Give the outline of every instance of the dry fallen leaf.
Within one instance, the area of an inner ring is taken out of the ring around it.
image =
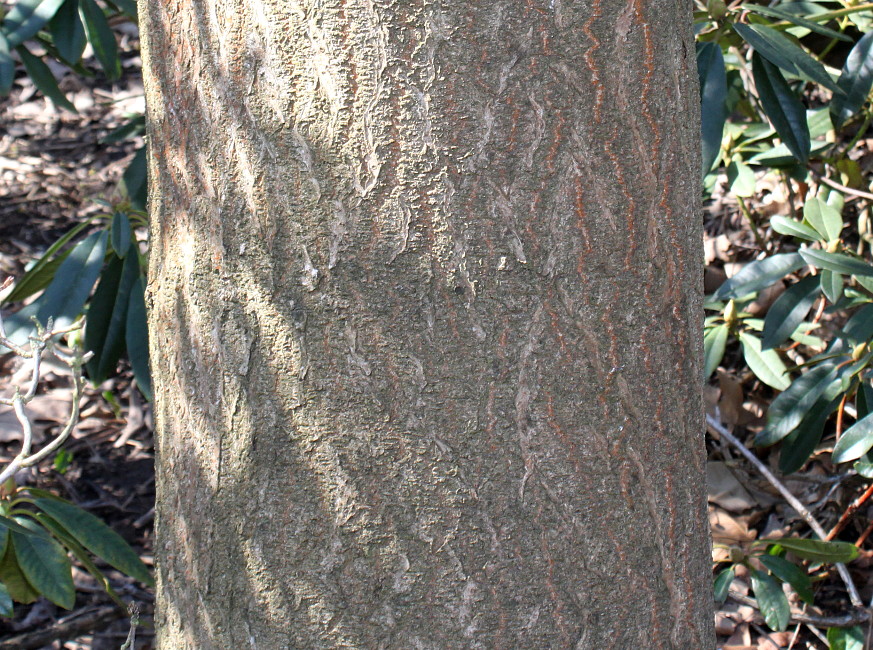
[[[759,504],[740,483],[724,462],[720,461],[707,462],[707,476],[708,498],[709,502],[713,503],[730,512],[738,513],[754,507]]]

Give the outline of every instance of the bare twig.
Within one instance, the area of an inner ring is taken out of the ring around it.
[[[813,170],[810,170],[816,180],[832,188],[847,194],[858,197],[873,200],[873,193],[867,192],[849,187],[832,180],[826,176],[819,174]]]
[[[17,386],[12,398],[0,398],[1,403],[12,407],[22,428],[23,436],[21,451],[0,473],[0,485],[22,469],[36,464],[58,449],[69,437],[78,421],[79,415],[79,404],[83,390],[82,368],[92,353],[83,353],[80,346],[74,346],[70,355],[58,349],[54,341],[57,336],[75,331],[82,327],[81,320],[66,328],[52,329],[51,318],[45,329],[36,322],[36,334],[29,337],[30,346],[19,346],[9,339],[0,316],[0,344],[22,357],[34,360],[29,390],[23,395]],[[71,367],[73,379],[73,390],[71,411],[66,425],[53,441],[35,453],[31,453],[33,438],[31,423],[24,409],[25,405],[35,396],[40,376],[40,363],[43,353],[48,350],[61,361]]]
[[[822,541],[826,538],[827,533],[811,513],[777,478],[758,458],[735,437],[715,418],[707,414],[706,423],[715,433],[726,440],[732,445],[776,488],[791,507],[795,509],[809,526]],[[844,564],[839,563],[835,565],[847,589],[853,607],[863,608],[863,602],[848,570]]]
[[[21,650],[42,648],[57,640],[67,641],[75,638],[79,635],[103,628],[112,621],[121,617],[123,611],[116,606],[112,605],[78,613],[75,617],[70,617],[66,620],[53,625],[11,637],[0,641],[0,650]]]

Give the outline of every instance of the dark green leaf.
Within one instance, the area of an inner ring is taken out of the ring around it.
[[[842,91],[828,74],[823,65],[811,56],[787,37],[775,29],[762,25],[748,25],[735,23],[732,28],[765,59],[789,73],[795,74],[826,87],[836,93],[842,93]]]
[[[136,152],[130,164],[123,175],[123,185],[134,209],[140,210],[144,210],[146,206],[147,182],[147,170],[146,147],[141,147]]]
[[[111,228],[111,245],[116,254],[120,258],[124,258],[128,251],[131,245],[131,230],[129,216],[125,212],[116,211],[113,216]]]
[[[133,286],[130,293],[130,301],[127,318],[126,339],[128,354],[138,387],[147,400],[152,401],[152,391],[149,360],[147,319],[144,295],[144,282],[141,275]]]
[[[843,67],[838,84],[845,94],[833,96],[830,106],[830,111],[834,125],[837,129],[861,109],[867,100],[873,85],[873,32],[868,32],[858,41],[849,54]]]
[[[60,523],[42,512],[37,512],[32,515],[63,544],[77,559],[80,563],[96,580],[113,600],[125,609],[125,604],[114,590],[106,577],[95,564],[90,555],[69,533]]]
[[[721,571],[716,578],[714,582],[714,600],[718,603],[722,603],[726,600],[730,586],[735,576],[735,571],[733,566]]]
[[[42,530],[38,528],[34,529],[30,528],[26,528],[13,519],[0,515],[0,528],[2,528],[25,535],[48,537],[48,535]]]
[[[121,11],[136,22],[137,16],[137,8],[135,0],[111,0],[111,4],[118,8]]]
[[[837,442],[833,450],[833,460],[836,464],[858,459],[873,447],[873,415],[868,415],[846,430]]]
[[[841,398],[829,400],[822,396],[804,416],[802,422],[783,441],[779,459],[779,469],[784,474],[789,474],[797,471],[802,468],[820,441],[824,431],[825,424],[830,415],[836,408]]]
[[[812,228],[798,221],[782,216],[775,216],[770,218],[770,224],[775,231],[781,234],[787,235],[810,241],[817,241],[821,240],[820,235]]]
[[[742,344],[744,359],[757,378],[769,386],[778,390],[786,390],[791,382],[784,364],[778,354],[773,349],[762,351],[760,339],[745,332],[740,332],[739,337]]]
[[[99,274],[103,264],[108,234],[104,231],[97,231],[76,245],[61,265],[52,281],[42,296],[36,301],[39,305],[37,319],[43,324],[47,323],[49,317],[53,317],[56,328],[71,325],[81,312]]]
[[[872,411],[873,411],[873,386],[871,386],[869,379],[861,382],[857,389],[856,402],[857,415],[858,419],[862,419]]]
[[[774,575],[781,580],[791,585],[794,590],[802,600],[808,604],[812,605],[814,598],[811,581],[807,573],[795,564],[778,556],[770,555],[763,555],[758,557],[761,563]]]
[[[831,303],[836,303],[839,299],[842,293],[843,285],[843,279],[841,274],[826,270],[822,270],[820,274],[820,286],[823,293]]]
[[[771,6],[752,4],[743,4],[742,8],[759,14],[777,18],[826,36],[847,42],[852,42],[851,38],[841,33],[818,24],[801,16],[797,15],[778,6]]]
[[[757,180],[752,169],[738,158],[730,162],[727,169],[727,174],[730,191],[736,196],[743,197],[750,197],[754,195],[757,187]]]
[[[38,498],[35,502],[36,506],[55,520],[80,544],[115,568],[147,585],[154,585],[153,580],[148,570],[127,542],[99,519],[90,513],[70,503],[55,499]]]
[[[69,251],[59,252],[65,245],[91,224],[93,217],[77,225],[58,239],[22,277],[17,281],[13,290],[5,299],[7,303],[18,302],[47,287],[54,275],[56,270],[65,258]]]
[[[796,159],[788,149],[786,145],[783,143],[773,147],[769,147],[760,153],[756,154],[749,159],[748,163],[757,165],[781,168],[787,168],[793,174],[795,170],[800,170],[805,174],[805,168],[799,167]],[[810,157],[815,157],[831,148],[833,145],[825,141],[816,141],[812,141],[812,148],[810,152]]]
[[[724,355],[729,329],[727,324],[721,324],[706,331],[704,338],[705,379],[709,378],[715,370],[721,361]]]
[[[873,304],[867,304],[856,311],[845,324],[842,334],[851,344],[856,345],[860,343],[868,342],[873,336]]]
[[[4,18],[2,25],[7,37],[10,47],[16,47],[37,34],[42,27],[52,18],[63,0],[19,0]]]
[[[0,581],[0,616],[10,618],[14,615],[13,606],[13,601],[9,591],[4,584]]]
[[[859,626],[855,626],[850,628],[838,628],[834,627],[827,630],[827,639],[830,650],[864,650],[865,646],[865,634],[863,629]]]
[[[833,362],[824,362],[794,380],[788,388],[774,399],[768,410],[768,423],[766,428],[756,435],[755,444],[759,446],[767,446],[779,441],[793,431],[800,423],[819,398],[839,383],[838,374],[839,370]]]
[[[756,88],[764,111],[785,145],[800,162],[806,162],[809,158],[811,143],[805,107],[795,95],[777,67],[755,52],[752,57],[752,69]]]
[[[68,64],[73,65],[79,62],[86,46],[87,40],[84,27],[79,16],[79,0],[65,0],[49,23],[49,30],[52,36],[54,44],[60,55]]]
[[[71,564],[63,548],[55,540],[34,536],[27,536],[12,532],[12,541],[21,571],[33,587],[52,602],[66,609],[71,609],[75,602],[75,592],[71,572]]]
[[[752,588],[762,615],[765,621],[770,628],[777,631],[785,631],[790,617],[789,604],[780,584],[768,575],[751,568],[750,573]]]
[[[121,73],[121,65],[118,54],[115,36],[109,25],[103,12],[94,0],[80,0],[80,14],[85,26],[86,32],[95,54],[109,80],[115,80],[119,78]]]
[[[724,126],[727,115],[726,102],[727,92],[726,75],[723,55],[719,43],[697,43],[697,60],[702,110],[701,117],[703,168],[704,175],[712,168],[720,153]]]
[[[54,76],[47,65],[40,59],[32,54],[22,45],[16,50],[21,58],[27,72],[36,87],[47,97],[53,101],[56,105],[66,109],[74,113],[78,113],[75,107],[67,98],[58,86]]]
[[[810,539],[788,538],[783,538],[776,540],[763,540],[766,546],[777,544],[786,550],[790,551],[801,558],[817,562],[838,563],[846,563],[855,559],[858,555],[858,550],[855,545],[845,542],[829,542]]]
[[[144,133],[145,125],[145,115],[139,115],[115,129],[99,141],[103,144],[108,144],[122,141],[134,136]]]
[[[831,253],[824,251],[804,248],[800,250],[800,254],[807,263],[814,267],[848,275],[873,276],[873,265],[865,261],[854,258],[844,254],[836,253]]]
[[[799,324],[803,321],[819,294],[820,290],[820,279],[815,276],[807,276],[786,290],[773,304],[768,311],[764,321],[762,349],[769,349],[779,345],[789,338]]]
[[[820,234],[822,239],[826,241],[830,241],[838,239],[844,226],[840,210],[828,204],[819,197],[808,198],[804,206],[804,219]]]
[[[125,260],[113,257],[102,276],[89,307],[84,339],[85,347],[95,354],[86,366],[89,377],[94,384],[99,384],[114,372],[125,345],[125,332],[130,292],[140,273],[136,245],[128,240],[129,250]]]
[[[0,30],[0,97],[7,95],[10,90],[14,80],[15,70],[15,63],[11,55],[11,49],[7,39],[4,33]]]
[[[21,569],[12,544],[8,544],[6,551],[0,563],[0,582],[5,586],[13,600],[20,603],[27,604],[33,602],[39,598],[40,594],[28,581]]]
[[[715,293],[713,297],[717,300],[732,299],[755,292],[774,283],[803,266],[805,261],[798,253],[784,253],[769,256],[763,259],[752,262],[743,267],[737,274],[727,280]]]

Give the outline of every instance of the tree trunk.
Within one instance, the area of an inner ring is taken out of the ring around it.
[[[690,5],[680,0],[505,0],[474,2],[147,0],[141,3],[149,129],[151,194],[150,323],[158,434],[158,647],[170,649],[415,648],[709,648],[713,646],[701,393],[702,254],[699,210],[698,101]]]

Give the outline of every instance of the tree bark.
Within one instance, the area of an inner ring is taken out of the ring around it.
[[[141,5],[149,131],[151,243],[148,295],[158,438],[157,480],[158,646],[163,649],[420,648],[713,648],[701,397],[702,264],[699,207],[698,97],[690,5],[680,0],[498,0],[494,2],[345,0],[145,0]]]

